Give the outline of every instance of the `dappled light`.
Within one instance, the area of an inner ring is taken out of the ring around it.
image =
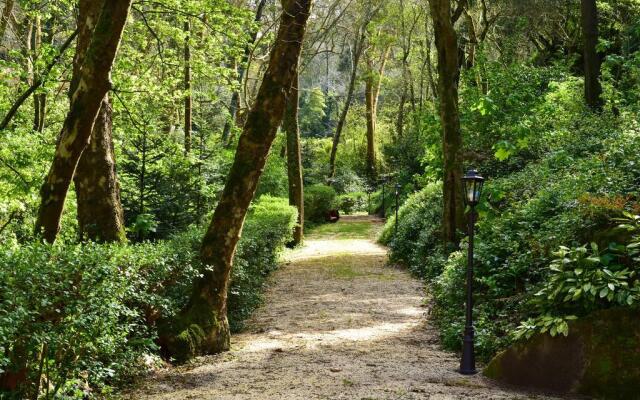
[[[327,238],[326,229],[336,233],[352,231],[348,224],[363,222],[346,217],[317,234],[311,233],[303,246],[285,254],[285,264],[271,277],[264,304],[249,320],[243,332],[233,337],[231,353],[197,359],[191,366],[160,372],[129,398],[139,399],[203,398],[240,399],[246,398],[311,399],[334,398],[355,399],[366,398],[380,392],[404,393],[405,398],[420,398],[427,394],[447,393],[454,398],[472,393],[474,398],[511,399],[514,393],[497,389],[479,376],[461,379],[455,371],[458,361],[456,357],[439,349],[437,335],[426,319],[427,310],[422,304],[422,285],[407,275],[406,271],[386,263],[386,249],[373,241],[371,233],[379,230],[381,222],[369,218],[365,223],[370,225],[369,236],[355,239]]]

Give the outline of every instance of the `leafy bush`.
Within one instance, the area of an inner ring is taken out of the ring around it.
[[[437,182],[428,185],[422,190],[411,195],[398,211],[398,219],[397,237],[395,234],[396,216],[390,213],[386,224],[380,235],[379,241],[389,246],[391,250],[391,260],[403,263],[418,276],[425,278],[432,278],[438,276],[442,270],[442,243],[440,231],[442,204],[442,188],[441,183]]]
[[[329,211],[335,209],[337,205],[336,200],[337,195],[335,190],[332,187],[320,184],[316,184],[305,188],[304,198],[305,218],[313,222],[324,222],[326,216]]]
[[[131,245],[67,244],[61,241],[53,246],[35,242],[21,245],[5,245],[0,254],[0,371],[5,382],[24,383],[11,394],[17,398],[31,397],[37,392],[60,398],[85,398],[109,392],[110,387],[142,370],[144,355],[157,354],[155,323],[162,318],[171,318],[184,306],[189,297],[192,280],[198,275],[198,251],[203,230],[195,227],[166,241]],[[231,326],[238,330],[242,321],[260,301],[260,292],[265,278],[276,266],[278,251],[289,238],[297,217],[295,208],[288,206],[286,199],[263,197],[251,209],[235,260],[229,298],[229,317]]]
[[[554,251],[564,245],[572,255],[585,243],[595,242],[600,249],[608,249],[610,242],[623,243],[620,230],[612,230],[616,219],[626,211],[638,214],[638,191],[640,187],[640,158],[637,149],[640,144],[640,132],[632,118],[616,116],[611,112],[589,113],[582,104],[581,87],[573,80],[543,83],[537,95],[526,95],[533,103],[508,112],[516,115],[499,117],[507,121],[518,115],[529,119],[527,131],[523,135],[528,144],[501,161],[479,157],[479,168],[488,179],[479,212],[475,249],[475,266],[476,278],[474,310],[477,339],[476,346],[479,356],[486,359],[513,340],[512,334],[524,319],[529,326],[547,326],[549,331],[564,333],[564,322],[573,315],[582,316],[591,310],[628,302],[630,293],[622,289],[624,281],[630,290],[635,286],[632,265],[627,263],[617,271],[601,257],[593,271],[619,273],[617,284],[604,279],[592,281],[598,292],[589,301],[583,286],[579,301],[588,301],[580,307],[573,301],[559,309],[572,286],[564,284],[562,298],[549,308],[558,308],[555,314],[531,305],[535,295],[548,284],[555,289],[563,282],[549,267],[554,260]],[[380,239],[391,247],[391,258],[407,264],[414,273],[426,279],[434,305],[433,314],[444,344],[450,349],[459,349],[464,319],[464,302],[465,240],[460,249],[445,258],[440,244],[441,188],[426,186],[423,190],[412,196],[401,209],[397,237],[393,236],[394,220],[390,218]],[[509,141],[518,142],[520,133],[507,130],[508,123],[499,135],[512,135]],[[609,283],[613,284],[616,293],[610,303]],[[524,109],[531,109],[532,115],[523,116]],[[587,248],[588,258],[596,254]],[[494,101],[499,93],[492,93]],[[601,290],[606,297],[599,298]],[[580,289],[575,287],[572,296]]]
[[[523,321],[513,334],[514,339],[528,338],[538,332],[549,332],[553,336],[560,333],[568,335],[568,325],[565,320],[575,319],[579,316],[584,316],[595,310],[617,306],[634,306],[640,302],[640,280],[638,276],[638,257],[640,245],[640,216],[629,215],[620,221],[626,222],[618,228],[632,234],[629,244],[623,245],[612,242],[603,252],[596,243],[572,248],[562,246],[554,254],[554,258],[549,267],[550,272],[549,277],[531,302],[538,315]]]
[[[287,242],[291,240],[293,229],[297,222],[297,209],[289,205],[287,199],[262,196],[259,201],[252,206],[249,217],[245,223],[234,262],[228,300],[229,321],[232,331],[237,331],[242,328],[242,323],[262,301],[262,289],[265,279],[269,273],[276,269],[279,252]]]
[[[357,212],[368,212],[369,202],[367,193],[361,192],[354,192],[338,196],[337,203],[340,211],[346,214],[353,214]]]

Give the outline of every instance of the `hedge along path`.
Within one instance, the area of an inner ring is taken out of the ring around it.
[[[247,323],[245,332],[232,336],[232,350],[226,353],[200,358],[190,365],[156,372],[135,392],[127,395],[132,399],[450,399],[505,399],[552,398],[539,395],[512,391],[496,387],[482,376],[464,377],[455,372],[459,362],[457,355],[443,351],[439,347],[437,333],[429,324],[423,304],[424,295],[422,284],[400,269],[386,265],[386,249],[375,243],[375,237],[381,226],[381,221],[368,217],[346,217],[336,224],[320,226],[311,232],[303,247],[286,254],[281,268],[271,276],[264,304]]]

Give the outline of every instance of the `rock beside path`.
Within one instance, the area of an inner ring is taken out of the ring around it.
[[[570,324],[569,336],[536,335],[531,340],[514,346],[496,356],[485,370],[484,375],[510,384],[565,393],[577,393],[607,399],[640,399],[640,310],[614,309],[597,312],[588,317]]]

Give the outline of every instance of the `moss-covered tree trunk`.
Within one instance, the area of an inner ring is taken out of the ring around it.
[[[304,234],[304,199],[303,176],[300,142],[299,115],[299,82],[298,73],[296,72],[293,85],[289,96],[283,121],[282,128],[286,136],[286,144],[289,198],[289,204],[296,207],[298,211],[298,224],[294,231],[293,245],[298,245],[302,243]]]
[[[122,241],[126,240],[124,225],[124,218],[120,198],[120,190],[116,170],[115,156],[112,135],[112,108],[107,94],[102,102],[99,112],[93,127],[89,146],[83,151],[74,175],[74,186],[76,191],[79,232],[81,238],[95,241],[108,242]],[[104,1],[80,0],[79,5],[78,28],[78,36],[74,61],[74,79],[71,84],[70,95],[80,82],[76,79],[81,76],[81,70],[93,33],[93,27],[90,21],[96,21],[99,17]]]
[[[443,237],[448,249],[457,247],[459,242],[457,230],[465,228],[461,178],[463,165],[462,148],[462,138],[460,125],[458,100],[459,66],[457,36],[451,18],[450,0],[429,0],[430,7],[434,28],[436,48],[438,53],[439,95],[439,102],[440,114],[443,132],[443,189],[444,201],[443,224]]]
[[[116,166],[112,135],[112,108],[107,94],[103,101],[91,135],[90,145],[84,150],[75,173],[74,180],[77,199],[77,208],[80,238],[101,242],[110,242],[125,241],[126,239],[123,209],[121,205],[119,181],[116,172]]]
[[[581,0],[581,7],[582,27],[584,46],[584,71],[585,77],[584,90],[585,100],[589,107],[595,110],[600,110],[602,107],[602,87],[600,81],[600,75],[601,59],[597,52],[598,36],[598,14],[596,0]]]
[[[126,22],[132,0],[113,0],[105,1],[98,19],[95,23],[90,43],[78,74],[72,79],[71,102],[70,109],[66,117],[51,167],[40,192],[41,200],[35,232],[49,242],[54,242],[60,228],[60,222],[68,190],[83,151],[88,146],[95,121],[105,97],[111,86],[110,73]]]
[[[194,282],[193,293],[185,309],[168,327],[168,334],[161,341],[165,349],[178,360],[184,360],[198,354],[211,354],[229,349],[230,335],[227,317],[227,295],[233,259],[249,205],[252,200],[272,144],[283,118],[288,96],[294,81],[312,0],[282,0],[283,10],[275,43],[272,49],[268,66],[254,104],[248,115],[225,186],[202,244],[201,251],[202,263],[208,267],[201,271],[202,275]]]

